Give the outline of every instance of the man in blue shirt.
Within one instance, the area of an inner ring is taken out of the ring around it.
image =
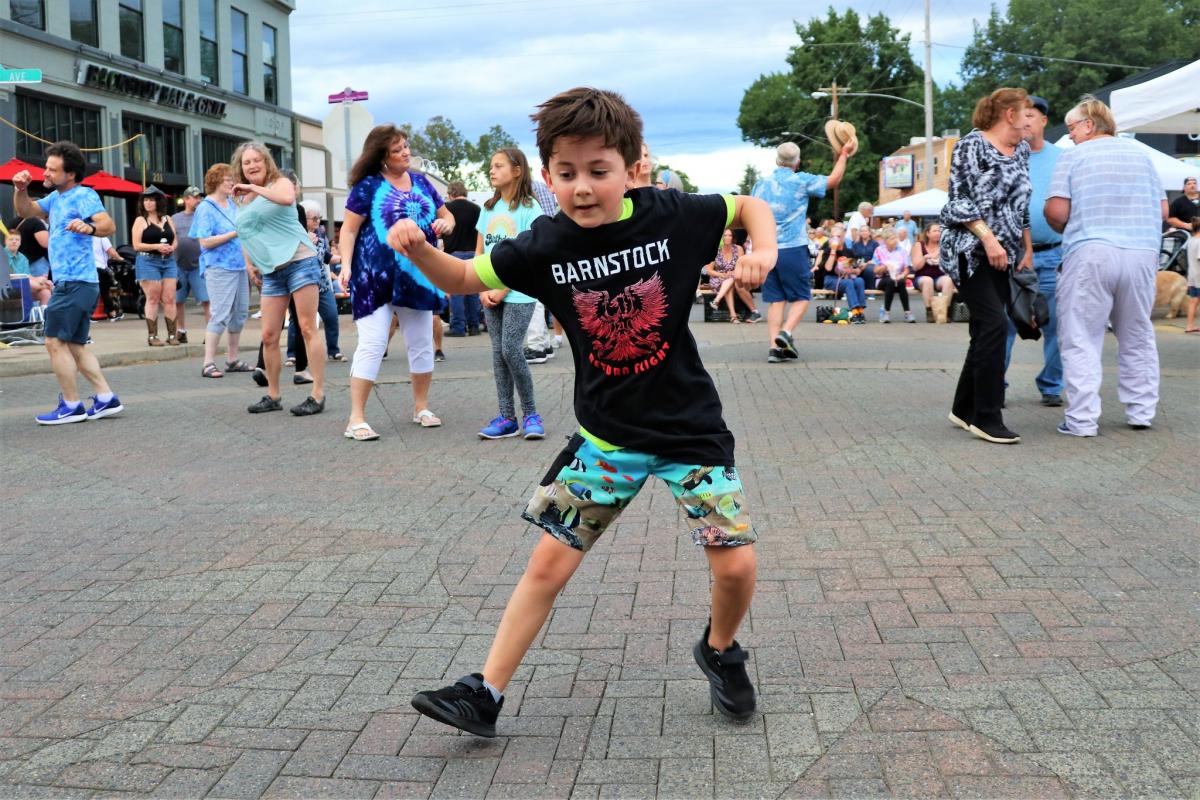
[[[1058,344],[1057,325],[1056,292],[1058,269],[1062,262],[1062,235],[1049,226],[1043,212],[1048,187],[1056,164],[1062,152],[1061,148],[1045,140],[1044,133],[1048,120],[1048,102],[1042,97],[1030,96],[1033,107],[1025,111],[1025,139],[1030,144],[1029,171],[1033,190],[1029,205],[1034,265],[1038,278],[1039,292],[1046,298],[1050,316],[1049,321],[1042,329],[1044,367],[1035,379],[1044,406],[1058,407],[1062,405],[1063,368]],[[1007,371],[1017,330],[1010,319],[1008,325],[1005,365]]]
[[[81,150],[72,142],[62,141],[47,147],[44,185],[52,193],[34,202],[29,196],[30,172],[22,171],[13,177],[15,211],[22,217],[48,218],[49,236],[49,258],[54,279],[54,291],[44,313],[45,344],[61,389],[57,409],[37,417],[38,424],[53,425],[85,421],[119,413],[124,408],[103,377],[97,359],[86,349],[91,315],[99,296],[99,280],[93,255],[92,237],[112,235],[116,227],[94,190],[80,185],[85,175],[85,162]],[[76,382],[77,373],[82,373],[95,390],[92,407],[85,410],[79,398]]]
[[[768,304],[768,332],[771,345],[767,362],[776,363],[798,358],[792,332],[802,319],[811,298],[812,273],[808,249],[809,241],[806,224],[809,197],[823,197],[828,189],[836,187],[842,178],[851,149],[850,143],[843,147],[829,176],[819,176],[800,172],[800,149],[794,142],[784,142],[777,148],[776,171],[756,183],[750,194],[768,203],[775,218],[778,234],[778,257],[774,269],[769,272],[762,286],[762,300]],[[788,303],[792,304],[785,321],[784,312]]]

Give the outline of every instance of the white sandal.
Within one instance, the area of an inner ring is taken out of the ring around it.
[[[442,421],[428,409],[422,409],[412,418],[412,422],[420,425],[424,428],[431,428],[442,426]]]
[[[368,423],[364,422],[360,422],[347,427],[343,434],[345,438],[357,441],[374,441],[379,439],[380,435],[372,429]]]

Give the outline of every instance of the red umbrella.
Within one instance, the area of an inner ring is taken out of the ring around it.
[[[82,185],[89,187],[101,194],[128,195],[135,195],[143,192],[140,184],[113,175],[104,171],[100,170],[84,179]]]
[[[44,169],[35,165],[29,164],[13,157],[12,159],[0,166],[0,182],[11,182],[15,175],[23,170],[28,170],[34,182],[41,183],[44,179]]]

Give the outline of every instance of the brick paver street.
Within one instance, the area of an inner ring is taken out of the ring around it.
[[[1006,418],[1025,439],[1018,447],[991,446],[951,427],[945,417],[965,345],[966,325],[802,326],[802,363],[767,365],[764,326],[693,324],[703,354],[721,390],[759,536],[760,584],[743,633],[762,712],[740,726],[715,715],[690,651],[707,617],[707,570],[667,489],[653,484],[586,558],[509,689],[496,740],[479,740],[420,717],[408,705],[412,694],[479,668],[504,604],[539,534],[516,515],[572,427],[569,353],[533,369],[547,440],[479,442],[474,433],[496,407],[486,337],[446,340],[449,359],[434,377],[433,408],[447,423],[440,431],[413,426],[401,344],[395,344],[368,412],[383,441],[360,444],[344,440],[348,366],[334,364],[328,413],[306,419],[244,412],[262,393],[243,375],[201,380],[198,358],[108,369],[127,410],[120,418],[47,429],[32,424],[55,400],[51,375],[5,378],[0,399],[4,475],[0,495],[0,797],[668,798],[919,797],[1200,797],[1200,487],[1197,482],[1200,352],[1176,323],[1158,322],[1164,397],[1153,431],[1129,431],[1116,398],[1114,340],[1108,341],[1101,436],[1089,440],[1056,435],[1061,410],[1041,408],[1033,385],[1040,345],[1018,345]],[[289,383],[284,401],[305,396]]]

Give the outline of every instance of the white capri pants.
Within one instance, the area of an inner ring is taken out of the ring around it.
[[[397,317],[407,351],[410,374],[432,373],[434,366],[432,311],[412,309],[388,304],[381,306],[371,314],[356,321],[358,340],[351,366],[351,377],[375,382],[388,344],[388,335],[393,314]]]
[[[1106,323],[1111,320],[1117,341],[1118,398],[1125,406],[1128,423],[1149,424],[1154,418],[1159,397],[1159,362],[1151,315],[1156,289],[1157,254],[1152,251],[1124,249],[1101,243],[1079,245],[1064,260],[1056,291],[1059,341],[1067,400],[1065,417],[1070,427],[1079,433],[1096,434],[1101,411],[1100,390]]]

